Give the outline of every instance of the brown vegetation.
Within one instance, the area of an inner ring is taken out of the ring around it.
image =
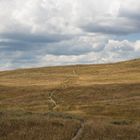
[[[82,65],[59,67],[54,67],[8,71],[0,72],[0,140],[32,140],[30,139],[39,140],[72,140],[78,133],[80,130],[80,136],[76,137],[77,140],[129,140],[140,140],[140,65],[140,60],[138,59],[132,61],[122,62],[114,64],[94,65]]]

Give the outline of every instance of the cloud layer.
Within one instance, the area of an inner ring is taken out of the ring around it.
[[[101,0],[103,1],[95,0],[68,0],[70,1],[62,0],[27,0],[29,1],[21,0],[1,0],[0,3],[0,59],[0,70],[20,68],[29,67],[33,67],[53,65],[82,64],[91,63],[103,63],[112,62],[134,58],[140,57],[140,41],[139,37],[140,33],[140,2],[136,0]]]

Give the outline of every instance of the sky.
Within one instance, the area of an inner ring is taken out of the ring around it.
[[[122,61],[136,58],[140,57],[140,0],[0,0],[0,70],[7,70],[21,68],[39,67],[48,66],[64,65],[79,64],[91,64],[106,63]]]

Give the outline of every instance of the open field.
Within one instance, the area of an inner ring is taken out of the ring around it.
[[[112,64],[92,65],[80,65],[60,67],[53,67],[8,71],[0,72],[0,140],[73,140],[140,140],[140,58],[135,60]]]

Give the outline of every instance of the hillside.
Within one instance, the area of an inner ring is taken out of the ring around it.
[[[17,70],[0,72],[0,140],[47,140],[99,140],[97,139],[106,140],[140,140],[140,65],[140,58],[135,60],[121,62],[113,64],[87,65],[64,66]]]

